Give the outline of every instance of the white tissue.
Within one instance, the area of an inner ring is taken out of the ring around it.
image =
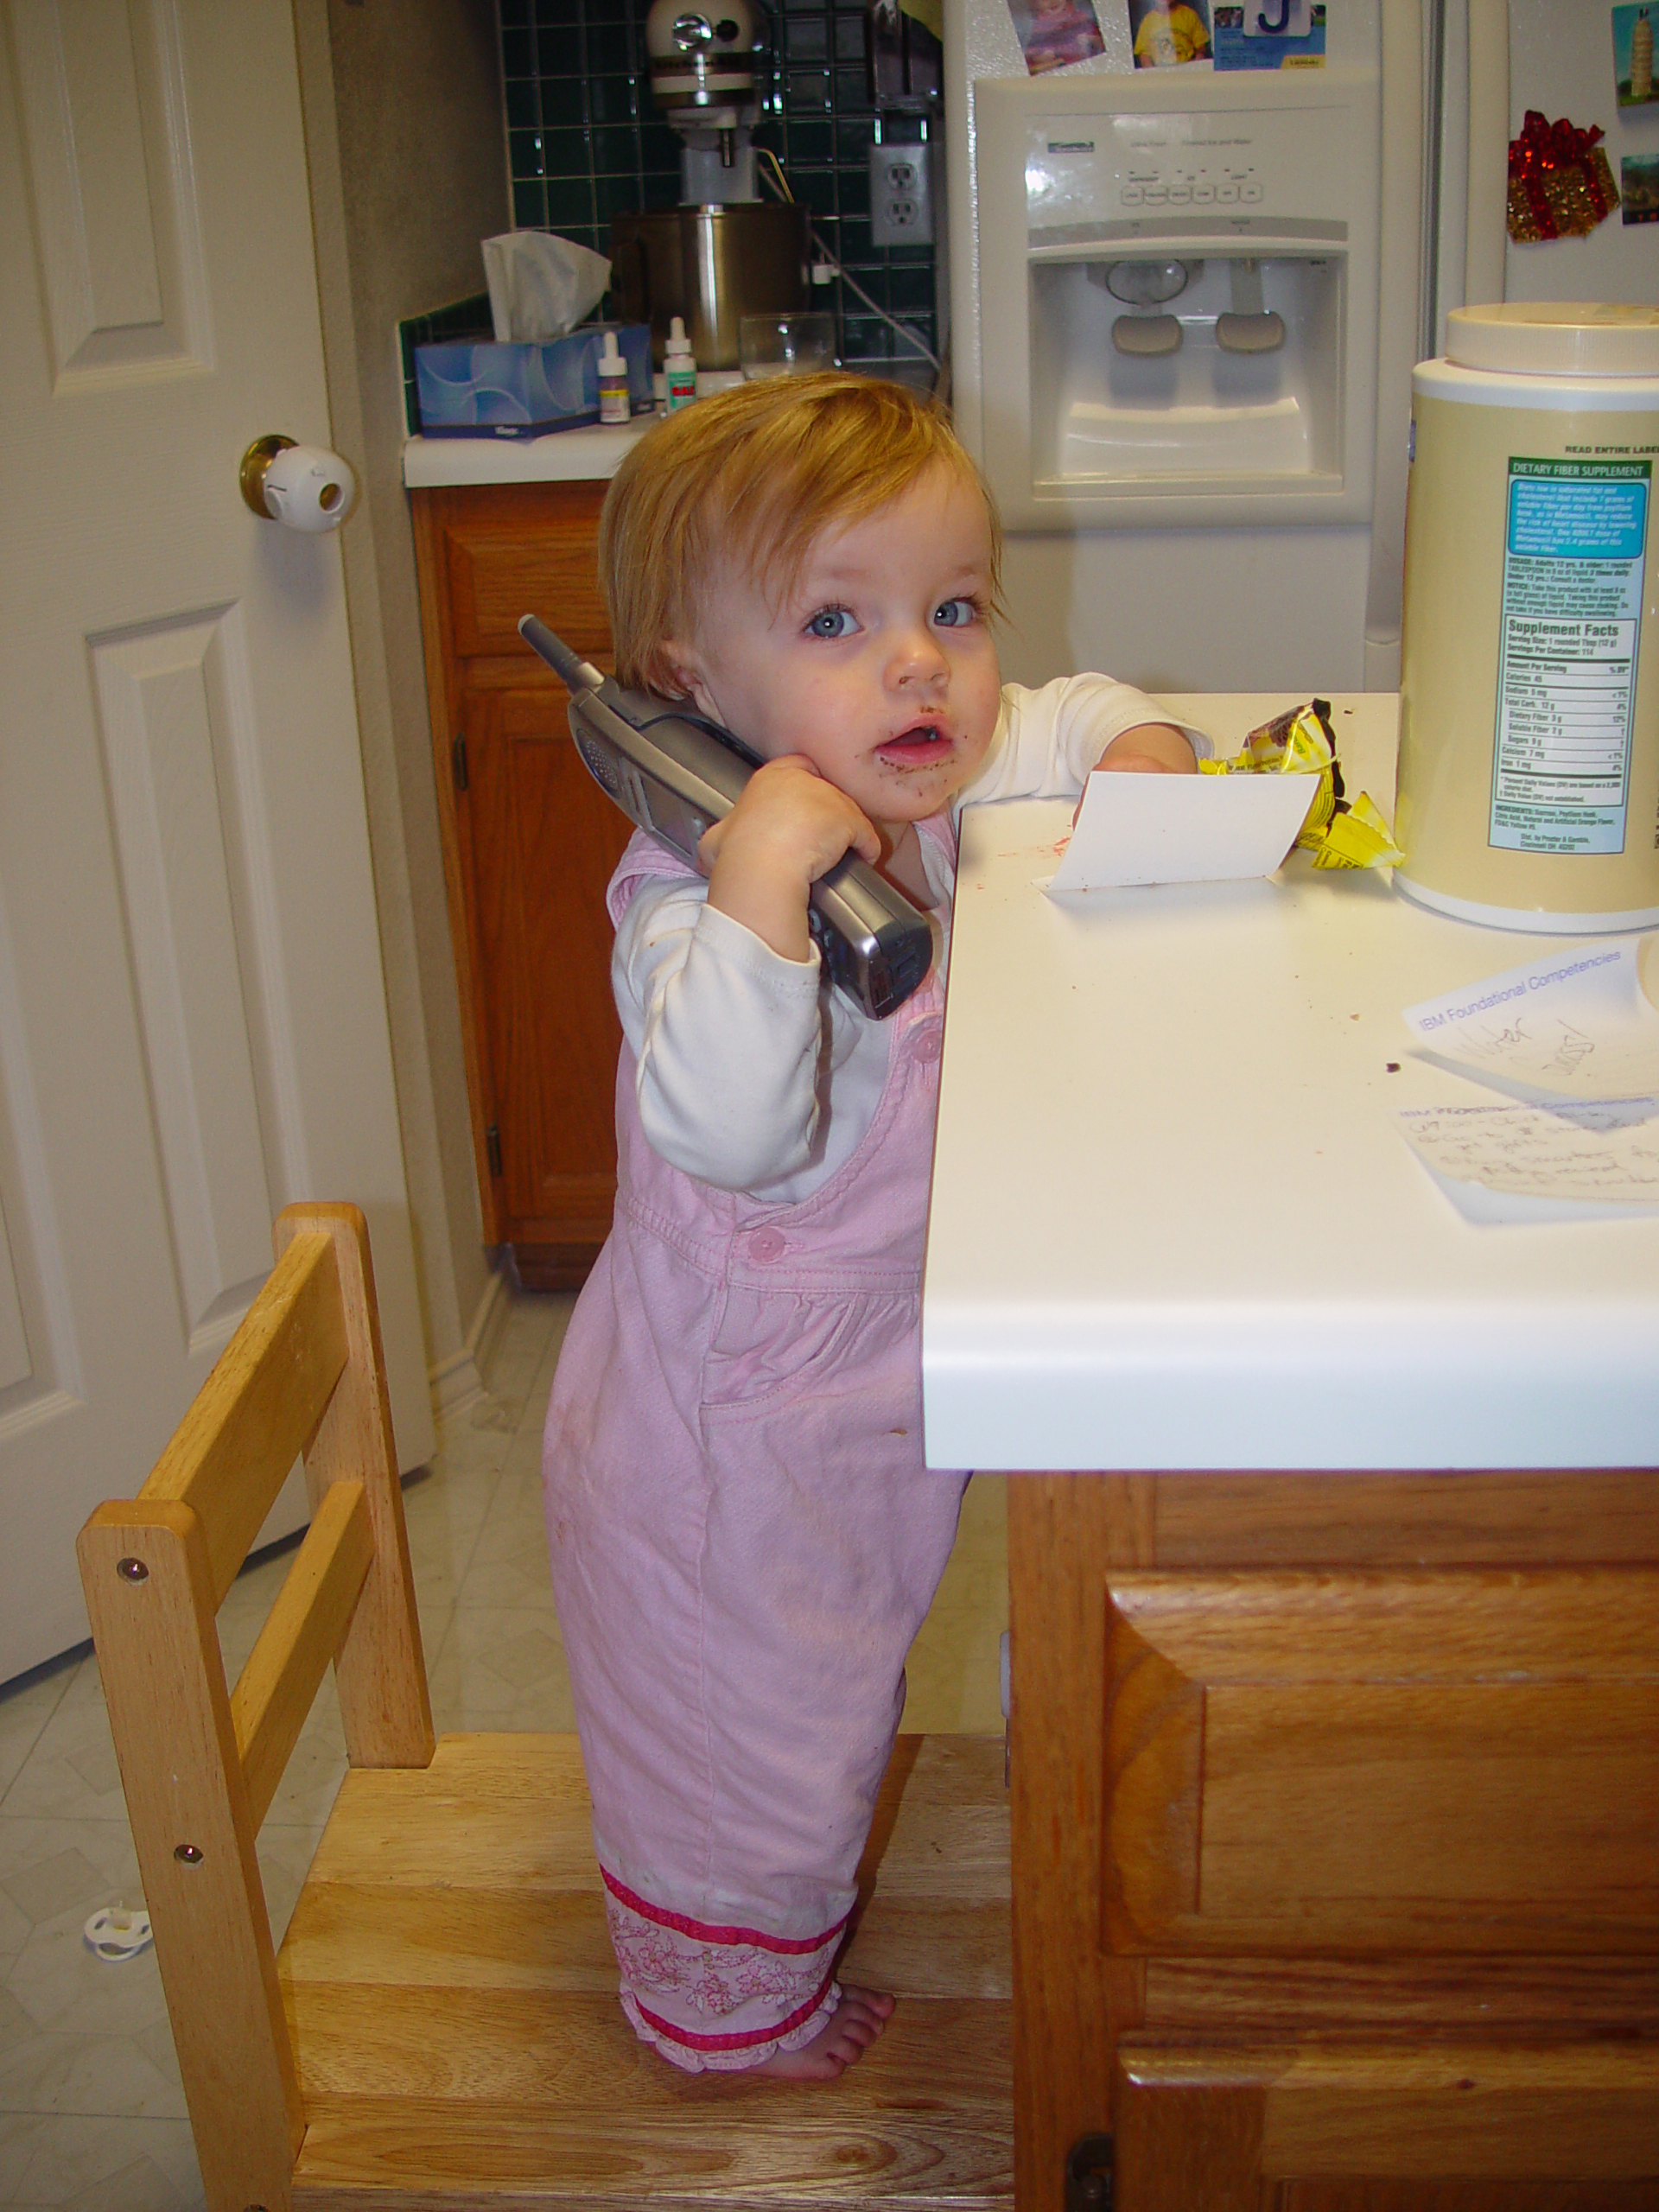
[[[598,303],[609,280],[610,261],[576,242],[528,228],[483,239],[482,249],[496,341],[544,341],[564,335]]]

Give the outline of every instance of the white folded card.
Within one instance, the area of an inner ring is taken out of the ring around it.
[[[1133,886],[1205,881],[1267,875],[1280,867],[1300,831],[1318,792],[1319,779],[1312,774],[1192,775],[1096,772],[1089,778],[1081,811],[1058,870],[1042,887],[1051,894]]]

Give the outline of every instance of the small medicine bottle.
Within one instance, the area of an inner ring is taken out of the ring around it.
[[[672,318],[664,360],[667,411],[672,412],[690,404],[696,397],[696,367],[682,317],[676,315]]]
[[[626,423],[631,418],[631,404],[626,363],[619,348],[615,330],[607,330],[597,366],[599,417],[601,423]]]

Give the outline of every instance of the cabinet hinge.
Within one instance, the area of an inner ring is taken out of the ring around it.
[[[492,1177],[499,1178],[503,1173],[502,1156],[499,1126],[491,1123],[486,1129],[486,1150]]]
[[[465,792],[469,787],[467,746],[464,734],[454,736],[452,746],[452,772],[455,789]]]

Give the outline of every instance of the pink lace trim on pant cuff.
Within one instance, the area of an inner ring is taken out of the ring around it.
[[[823,1999],[800,2025],[756,2044],[735,2050],[697,2049],[687,2044],[660,2021],[654,2023],[624,1983],[620,1993],[621,2007],[640,2038],[655,2048],[663,2057],[683,2070],[745,2070],[757,2067],[777,2052],[791,2052],[804,2048],[817,2036],[838,2010],[842,1993],[839,1983],[831,1979]]]
[[[798,2050],[811,2040],[834,2013],[841,1995],[831,1969],[844,1921],[814,1938],[779,1939],[749,1929],[707,1923],[652,1905],[604,1871],[607,1927],[621,1972],[622,2005],[637,2033],[684,2070],[733,2070],[756,2066],[777,2051]]]

